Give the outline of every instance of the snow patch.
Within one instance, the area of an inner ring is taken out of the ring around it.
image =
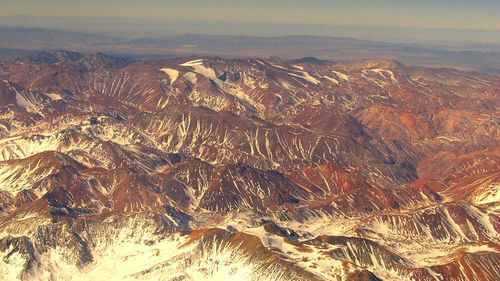
[[[260,227],[246,229],[245,228],[244,233],[250,234],[259,237],[264,247],[277,249],[283,252],[284,241],[282,237],[277,236],[269,234],[266,232],[263,226],[258,226]]]
[[[497,253],[498,251],[494,248],[488,245],[471,245],[466,248],[466,251],[470,253],[485,252],[492,252]]]
[[[300,72],[302,75],[302,76],[289,73],[289,75],[296,76],[306,80],[307,81],[316,85],[320,84],[320,81],[315,78],[308,73],[309,72],[304,71],[300,71]]]
[[[193,66],[195,72],[207,78],[212,80],[216,80],[217,78],[213,69],[205,67],[206,66],[200,65],[195,65],[197,66]]]
[[[21,253],[15,251],[14,247],[12,246],[5,251],[1,252],[0,259],[0,275],[2,278],[2,280],[19,280],[19,276],[20,276],[24,267],[25,261]],[[11,253],[13,254],[8,254]]]
[[[16,101],[17,105],[27,110],[35,106],[27,99],[21,94],[16,90]]]
[[[203,59],[199,59],[197,60],[189,61],[180,65],[180,66],[187,67],[191,67],[194,71],[194,72],[212,80],[216,80],[217,78],[214,70],[203,65]]]
[[[390,78],[394,83],[398,83],[398,81],[395,77],[394,73],[392,71],[384,69],[370,69],[369,71],[373,72],[380,75],[381,76],[385,79],[386,79]],[[386,76],[387,75],[389,76]]]
[[[303,79],[311,83],[317,85],[321,82],[312,76],[306,71],[305,72],[303,67],[297,65],[293,65],[292,67],[299,70],[293,70],[274,64],[270,63],[273,67],[288,71],[284,73],[286,73],[291,76]],[[287,72],[289,71],[293,71],[291,72]]]
[[[168,68],[163,68],[159,70],[163,72],[164,72],[168,77],[169,75],[170,81],[171,86],[177,79],[179,75],[179,71],[174,69]]]
[[[233,280],[249,281],[253,280],[270,281],[286,281],[284,276],[287,269],[252,257],[236,246],[231,246],[225,243],[213,240],[186,244],[188,237],[175,234],[165,239],[160,239],[151,235],[142,235],[150,239],[142,239],[138,240],[136,235],[113,237],[112,243],[99,243],[93,251],[94,259],[93,263],[83,268],[79,268],[75,265],[68,262],[62,248],[51,249],[41,257],[42,266],[34,280],[163,280],[210,281]],[[0,260],[0,272],[4,272],[11,274],[19,273],[13,270]],[[303,280],[303,278],[292,275],[293,280]],[[21,266],[17,266],[12,269],[22,268]],[[19,259],[18,264],[25,259]]]
[[[56,93],[46,93],[44,94],[50,98],[50,99],[54,101],[61,100],[63,99],[61,95]]]
[[[456,137],[450,136],[437,136],[436,138],[440,140],[443,140],[451,142],[455,142],[460,141],[460,139]]]
[[[192,60],[184,63],[182,64],[179,65],[185,67],[190,67],[202,65],[203,63],[203,59],[195,59],[197,60]]]
[[[186,72],[188,73],[185,73],[183,77],[184,77],[185,80],[191,82],[189,83],[196,84],[197,82],[197,78],[195,73],[191,72]]]
[[[332,71],[339,79],[345,81],[349,81],[349,76],[343,73],[336,71]]]
[[[335,79],[328,76],[323,76],[323,78],[327,79],[327,80],[336,85],[340,84],[339,83],[339,81]]]
[[[496,203],[500,202],[500,183],[496,182],[493,182],[487,187],[483,190],[481,190],[477,191],[477,195],[476,193],[473,198],[473,202],[479,205],[484,204],[492,203]]]

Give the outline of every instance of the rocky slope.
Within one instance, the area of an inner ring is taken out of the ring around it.
[[[93,280],[100,277],[109,280],[397,280],[498,280],[500,273],[499,153],[500,133],[500,77],[460,71],[407,66],[395,61],[362,61],[346,64],[307,58],[289,61],[266,59],[185,58],[136,62],[103,54],[87,55],[57,50],[17,59],[0,59],[0,275],[6,280]]]

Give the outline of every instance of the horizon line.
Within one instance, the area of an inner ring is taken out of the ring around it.
[[[353,25],[329,23],[306,23],[286,22],[280,21],[276,22],[264,21],[249,21],[245,20],[239,21],[202,20],[196,19],[177,19],[173,20],[156,18],[144,18],[124,17],[114,16],[110,17],[102,16],[90,16],[80,15],[76,16],[72,15],[45,15],[23,14],[17,14],[13,15],[0,15],[0,18],[28,17],[39,18],[65,18],[72,19],[76,18],[85,19],[96,19],[119,20],[139,21],[146,22],[175,22],[180,23],[184,22],[206,24],[238,24],[261,25],[278,25],[301,26],[315,26],[330,27],[351,28],[355,28],[397,30],[417,30],[440,31],[477,31],[500,32],[500,28],[495,29],[495,28],[488,29],[484,28],[464,28],[442,27],[427,27],[405,26],[368,25]]]

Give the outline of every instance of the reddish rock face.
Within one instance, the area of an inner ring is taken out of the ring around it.
[[[238,248],[264,272],[275,272],[278,265],[286,269],[282,275],[297,280],[496,280],[500,277],[499,230],[500,77],[459,71],[406,66],[394,61],[367,61],[345,64],[307,59],[288,62],[276,59],[229,59],[213,58],[136,61],[99,54],[89,55],[61,51],[44,53],[14,60],[0,59],[0,227],[0,249],[6,258],[0,269],[21,263],[20,279],[47,270],[46,258],[57,249],[65,252],[63,260],[89,273],[101,261],[104,245],[115,245],[120,232],[133,232],[128,237],[150,237],[142,245],[154,247],[164,239],[178,235],[189,240],[175,251],[196,244]],[[138,280],[165,269],[165,265],[134,272]],[[17,253],[25,262],[16,264]],[[191,259],[184,254],[175,260]],[[150,229],[154,236],[143,234]]]

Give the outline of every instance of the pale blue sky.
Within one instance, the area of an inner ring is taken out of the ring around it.
[[[75,16],[117,17],[147,19],[178,20],[191,20],[217,22],[288,23],[385,27],[446,28],[500,30],[500,0],[315,0],[282,0],[278,1],[264,0],[239,1],[235,0],[120,0],[87,0],[83,1],[61,0],[0,0],[0,15]]]

